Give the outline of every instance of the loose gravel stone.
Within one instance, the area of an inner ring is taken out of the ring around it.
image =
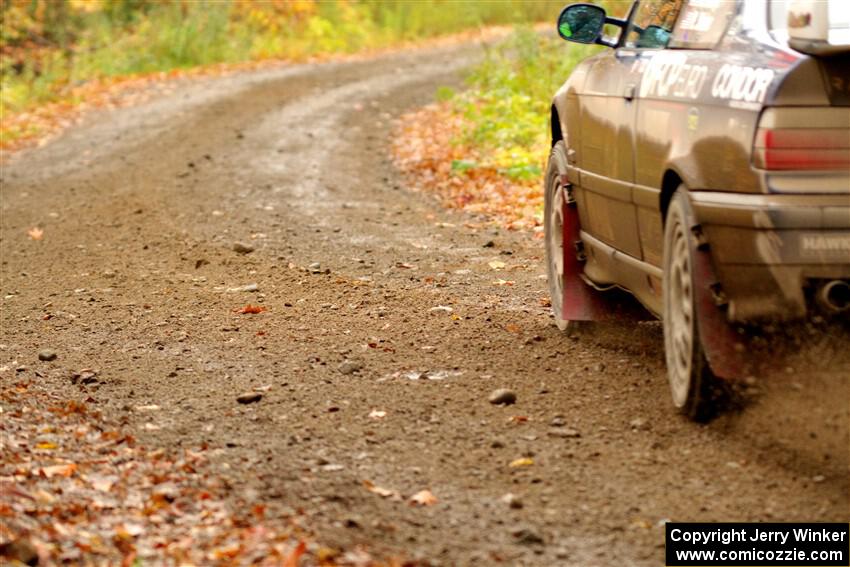
[[[649,430],[649,425],[646,419],[642,418],[636,418],[631,420],[629,424],[632,429],[639,430]]]
[[[498,405],[510,405],[515,403],[517,398],[516,393],[508,389],[497,389],[491,393],[488,399],[491,404]]]
[[[241,404],[249,404],[259,402],[263,397],[261,393],[254,392],[250,392],[239,395],[236,399],[237,402]]]
[[[338,368],[339,372],[345,375],[349,375],[354,373],[362,369],[362,364],[358,362],[354,361],[347,360],[340,364]]]
[[[256,249],[252,245],[239,242],[233,243],[233,250],[240,254],[248,254],[254,251]]]
[[[568,428],[554,428],[549,430],[547,434],[551,437],[570,438],[577,438],[582,437],[580,433],[577,429],[566,427]]]
[[[544,540],[542,536],[530,527],[523,527],[513,530],[512,534],[518,544],[525,545],[544,545]]]
[[[38,352],[38,356],[39,360],[44,361],[51,361],[55,360],[58,356],[56,352],[50,349],[44,349]]]
[[[515,494],[511,493],[506,493],[501,499],[502,502],[506,504],[512,509],[519,509],[523,508],[523,503],[520,497]]]

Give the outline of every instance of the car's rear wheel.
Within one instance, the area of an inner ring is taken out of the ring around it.
[[[545,245],[547,273],[552,309],[556,325],[561,330],[567,330],[575,325],[563,318],[562,313],[564,286],[564,243],[563,238],[564,216],[564,193],[563,180],[567,172],[566,148],[563,141],[559,141],[553,147],[550,154],[545,179],[545,202],[544,215]]]
[[[664,342],[668,377],[674,406],[691,419],[700,420],[707,418],[711,409],[711,386],[714,379],[699,338],[695,297],[694,266],[694,251],[696,246],[692,232],[695,222],[685,186],[680,186],[671,200],[665,220],[663,290],[664,311],[663,316]]]

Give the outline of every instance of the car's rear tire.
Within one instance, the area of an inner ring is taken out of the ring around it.
[[[663,296],[664,310],[663,317],[664,343],[668,377],[674,406],[682,413],[692,419],[699,421],[707,419],[712,411],[711,395],[714,378],[701,344],[698,330],[694,274],[694,252],[696,244],[692,229],[696,224],[685,187],[681,185],[674,195],[667,210],[664,235]]]
[[[575,322],[564,319],[562,313],[564,287],[563,234],[563,208],[564,198],[562,181],[567,172],[567,165],[566,148],[563,141],[559,141],[553,147],[549,157],[546,174],[544,179],[545,189],[544,223],[547,276],[554,319],[557,327],[564,332],[575,328]]]

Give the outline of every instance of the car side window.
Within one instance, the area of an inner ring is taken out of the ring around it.
[[[636,11],[629,25],[624,46],[630,48],[664,48],[668,46],[675,23],[685,0],[641,0]]]
[[[738,2],[726,0],[688,0],[682,11],[673,31],[669,47],[674,48],[699,49],[711,49],[718,43],[726,31],[738,8]]]

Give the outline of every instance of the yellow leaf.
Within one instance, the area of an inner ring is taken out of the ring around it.
[[[529,458],[522,458],[512,461],[509,465],[509,467],[514,468],[532,466],[534,463],[533,459]]]
[[[36,449],[45,450],[52,450],[57,448],[56,444],[52,442],[40,442],[36,445]]]

